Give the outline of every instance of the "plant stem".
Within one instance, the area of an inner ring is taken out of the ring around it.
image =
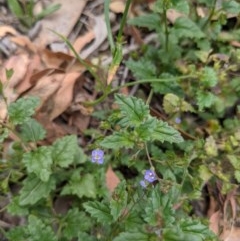
[[[165,51],[168,52],[169,48],[168,42],[169,40],[169,34],[167,22],[167,12],[166,1],[164,1],[163,8],[163,20],[164,24],[165,38]]]
[[[215,11],[215,7],[217,2],[217,0],[214,0],[213,7],[212,6],[211,11],[207,19],[202,28],[203,29],[205,29],[207,25],[208,25],[211,20],[213,16]]]
[[[194,75],[185,75],[187,76],[171,77],[173,78],[163,79],[146,79],[132,82],[128,83],[125,84],[115,88],[109,91],[105,91],[102,96],[95,100],[95,101],[88,102],[84,102],[82,103],[86,106],[93,106],[98,104],[102,101],[109,95],[114,93],[118,91],[122,88],[139,84],[150,83],[163,83],[176,80],[181,80],[191,78],[195,78],[198,76]]]
[[[104,3],[104,13],[107,30],[107,32],[108,42],[109,42],[112,55],[114,54],[115,46],[112,33],[110,24],[109,9],[110,0],[105,0]]]
[[[119,41],[122,42],[122,40],[123,30],[126,23],[127,17],[127,16],[131,2],[131,0],[127,0],[123,15],[120,25],[120,27],[117,38],[118,43]]]

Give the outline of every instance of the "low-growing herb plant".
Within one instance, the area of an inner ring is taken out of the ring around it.
[[[131,0],[127,1],[118,36],[115,43],[111,34],[107,0],[105,4],[105,12],[113,61],[108,72],[107,89],[92,68],[82,61],[66,38],[67,44],[98,82],[101,88],[102,96],[94,102],[87,102],[86,105],[96,105],[113,95],[115,107],[102,120],[97,137],[90,146],[83,148],[78,145],[77,137],[73,135],[56,140],[52,145],[45,146],[37,144],[46,136],[44,128],[32,117],[39,101],[34,97],[21,98],[8,106],[8,120],[1,123],[1,142],[7,139],[10,133],[16,137],[9,147],[9,151],[2,156],[0,177],[2,196],[8,197],[8,204],[1,209],[19,218],[19,226],[1,229],[8,241],[50,241],[54,240],[119,241],[152,241],[219,240],[209,229],[207,220],[196,215],[192,203],[202,197],[202,189],[207,186],[210,190],[220,186],[222,195],[235,189],[240,180],[239,159],[240,126],[238,101],[240,94],[238,67],[240,60],[238,51],[231,48],[224,48],[221,29],[226,22],[228,12],[240,13],[240,5],[235,1],[223,1],[221,6],[217,6],[215,1],[157,0],[148,15],[129,20],[130,24],[155,32],[161,46],[150,45],[142,48],[141,55],[134,53],[125,63],[132,73],[136,81],[125,84],[125,86],[150,83],[151,87],[148,100],[132,96],[125,96],[117,92],[123,87],[112,88],[110,84],[122,60],[123,30]],[[111,195],[105,184],[105,174],[109,165],[119,174],[121,181]],[[179,12],[181,16],[168,25],[167,15],[169,8]],[[194,11],[196,6],[211,9],[206,16],[201,17]],[[152,108],[155,99],[161,100],[162,106],[153,117]],[[231,36],[239,36],[234,28]],[[220,58],[219,53],[228,58]],[[212,22],[214,15],[219,16]]]

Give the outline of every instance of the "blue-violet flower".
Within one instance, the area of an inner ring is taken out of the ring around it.
[[[140,185],[144,188],[148,187],[147,186],[147,184],[145,180],[141,180],[140,183]]]
[[[96,149],[92,151],[92,156],[91,160],[93,163],[102,164],[103,164],[104,160],[104,151],[100,149]]]
[[[176,117],[175,119],[175,123],[178,124],[182,123],[181,122],[181,118],[180,117]]]
[[[150,183],[155,182],[153,181],[157,180],[157,178],[155,172],[151,170],[146,170],[144,175],[144,179]]]

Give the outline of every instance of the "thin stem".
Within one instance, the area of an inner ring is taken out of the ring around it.
[[[213,7],[212,6],[211,11],[207,19],[202,28],[205,29],[207,25],[208,25],[211,20],[213,16],[215,11],[215,7],[217,2],[217,0],[214,0]]]
[[[123,30],[126,23],[127,17],[127,16],[131,2],[131,0],[127,0],[123,15],[120,25],[120,27],[117,38],[118,43],[119,41],[121,42],[122,40]]]
[[[146,102],[147,105],[149,105],[152,99],[154,91],[153,90],[152,88],[149,94],[148,98]]]
[[[128,83],[126,83],[123,85],[117,87],[109,91],[107,90],[106,89],[102,96],[98,99],[94,101],[88,102],[84,102],[82,103],[86,106],[93,106],[100,103],[102,101],[109,95],[114,93],[118,91],[122,88],[139,84],[150,83],[161,83],[177,80],[181,80],[191,78],[195,78],[198,76],[194,75],[185,75],[187,76],[171,77],[173,78],[163,79],[148,79],[140,80]]]
[[[166,3],[164,3],[163,10],[163,20],[164,24],[165,36],[165,49],[167,53],[169,49],[168,41],[169,43],[169,34],[167,22],[167,12]]]
[[[154,168],[150,155],[148,149],[146,142],[145,144],[145,149],[146,153],[150,166]]]
[[[112,55],[114,54],[115,46],[112,33],[110,24],[109,9],[110,0],[105,0],[104,3],[104,13],[107,30],[107,32],[108,42],[109,42]]]

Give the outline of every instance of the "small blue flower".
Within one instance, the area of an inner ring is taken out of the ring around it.
[[[157,178],[155,172],[151,170],[146,170],[144,175],[144,179],[150,183],[155,182],[153,181],[157,180]]]
[[[93,163],[102,164],[103,164],[104,160],[104,151],[100,149],[96,149],[92,151],[92,156],[91,160]]]
[[[182,123],[181,122],[181,118],[180,117],[176,117],[175,119],[175,123],[178,124]]]
[[[145,180],[141,180],[140,183],[140,185],[144,188],[148,187],[147,186],[147,184]]]

